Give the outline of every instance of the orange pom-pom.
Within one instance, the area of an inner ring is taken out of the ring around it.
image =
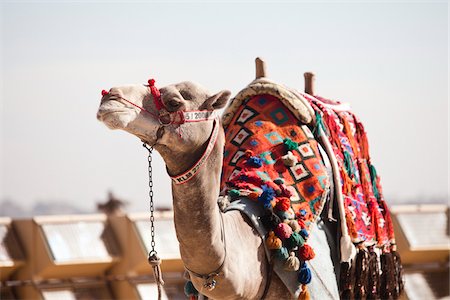
[[[289,210],[290,206],[290,199],[286,197],[279,197],[277,202],[275,208],[281,211],[285,211]]]
[[[244,156],[244,157],[248,159],[249,158],[252,156],[253,156],[253,151],[247,149],[246,151],[245,149]]]
[[[310,295],[306,285],[303,284],[302,287],[302,289],[299,295],[298,300],[310,300]]]
[[[313,259],[315,256],[315,254],[313,250],[309,245],[305,244],[303,246],[299,248],[298,252],[299,258],[300,258],[304,261]]]
[[[273,231],[270,231],[269,234],[268,238],[266,240],[266,244],[269,249],[280,249],[282,246],[282,241],[277,237],[275,235]]]
[[[256,192],[250,192],[247,197],[252,200],[257,200],[259,196],[260,195]]]

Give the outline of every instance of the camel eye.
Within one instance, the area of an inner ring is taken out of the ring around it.
[[[175,108],[177,108],[181,106],[181,102],[173,100],[172,101],[168,101],[170,102],[168,103],[170,107]]]
[[[180,93],[185,100],[192,100],[192,94],[189,92],[185,90],[181,91],[180,92]]]

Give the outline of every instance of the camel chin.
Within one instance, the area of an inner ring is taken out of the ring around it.
[[[108,111],[110,112],[105,112],[101,114],[99,113],[97,117],[100,121],[104,123],[109,129],[116,130],[118,129],[125,130],[130,123],[134,121],[136,117],[136,113],[133,113],[129,111]]]

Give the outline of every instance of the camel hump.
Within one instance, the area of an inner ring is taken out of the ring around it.
[[[229,125],[236,113],[246,100],[252,97],[260,95],[270,95],[275,97],[281,101],[292,113],[300,122],[306,125],[313,124],[315,121],[315,114],[313,109],[306,98],[302,93],[275,82],[264,77],[261,77],[256,79],[252,82],[235,96],[225,110],[222,119],[222,123],[225,128]]]

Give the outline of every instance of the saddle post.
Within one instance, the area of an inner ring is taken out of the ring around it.
[[[304,73],[305,87],[305,93],[314,96],[314,90],[315,78],[315,74],[311,72],[306,72]]]
[[[263,78],[261,77],[266,77],[266,65],[264,60],[259,57],[258,56],[255,60],[256,70],[256,79]]]

